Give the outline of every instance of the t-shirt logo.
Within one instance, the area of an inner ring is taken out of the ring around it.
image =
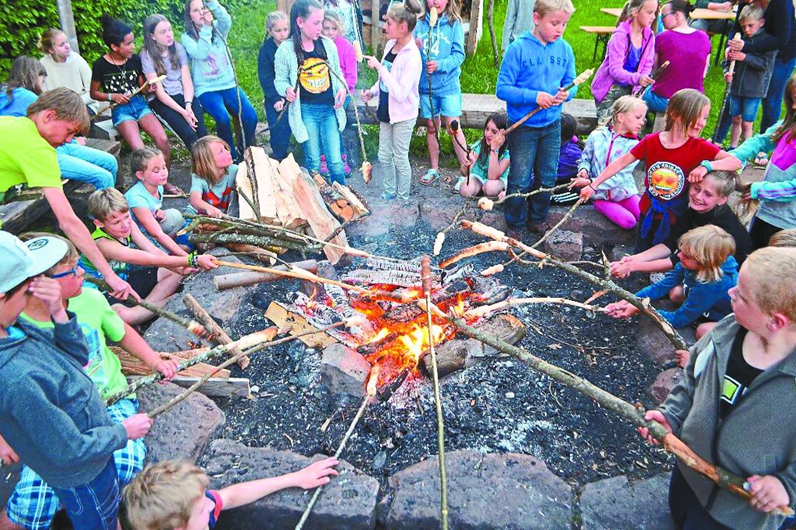
[[[326,91],[330,88],[331,81],[329,75],[328,66],[322,59],[314,58],[309,58],[304,61],[299,77],[300,84],[308,93],[315,94],[320,94]]]
[[[685,177],[682,170],[676,165],[668,162],[656,162],[649,167],[648,174],[649,183],[648,190],[652,196],[661,200],[668,201],[673,199],[681,193],[685,185]]]

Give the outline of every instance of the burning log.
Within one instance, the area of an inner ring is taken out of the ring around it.
[[[396,270],[377,270],[357,269],[347,273],[343,276],[343,280],[349,283],[356,284],[379,285],[393,285],[403,287],[408,287],[420,285],[420,276],[419,272],[411,272]]]
[[[217,290],[224,290],[239,287],[245,287],[262,283],[275,281],[283,279],[283,275],[276,273],[254,272],[243,272],[221,275],[214,277],[214,284]],[[291,268],[296,268],[305,270],[312,273],[316,273],[318,269],[317,261],[313,260],[304,261],[291,263]],[[272,268],[281,271],[287,271],[288,267],[280,265]]]
[[[214,341],[221,345],[230,345],[234,342],[226,332],[201,305],[191,294],[186,294],[182,300],[183,303],[206,328],[211,331],[214,337]],[[240,356],[241,350],[235,347],[230,347],[228,354],[234,356],[239,356],[238,366],[243,370],[250,364],[249,358],[244,356]]]
[[[355,351],[364,356],[370,356],[390,346],[397,340],[399,335],[393,331],[381,338],[381,339],[358,346]]]

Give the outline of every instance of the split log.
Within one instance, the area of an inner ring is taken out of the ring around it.
[[[316,245],[312,245],[306,242],[296,242],[269,236],[220,232],[202,233],[192,232],[189,236],[190,243],[214,243],[225,245],[230,243],[235,244],[244,244],[262,248],[273,251],[275,249],[285,249],[294,250],[303,253],[320,251],[320,247]]]
[[[352,193],[348,187],[335,182],[333,185],[328,184],[324,178],[320,175],[316,174],[314,180],[326,205],[334,215],[344,222],[351,222],[369,214],[370,213],[359,198]]]
[[[143,376],[153,374],[152,369],[141,360],[121,348],[112,346],[110,349],[118,358],[121,364],[121,370],[123,375],[128,376]],[[214,368],[213,366],[204,363],[200,363],[178,373],[179,376],[188,377],[200,377]],[[172,353],[158,352],[161,358],[167,360],[174,359],[180,361],[194,357],[209,350],[209,348],[203,348],[194,350],[186,350],[189,352],[196,352],[194,355],[186,357],[180,357]],[[224,370],[215,375],[219,378],[228,378],[230,374],[228,370]]]
[[[331,187],[339,192],[349,203],[355,212],[355,219],[370,215],[370,208],[363,196],[359,194],[356,190],[348,186],[340,184],[339,182],[334,182]]]
[[[267,250],[256,246],[238,243],[227,243],[222,246],[234,252],[248,254],[256,259],[268,265],[274,265],[277,253],[282,253],[286,249],[280,248],[275,251]]]
[[[307,225],[306,215],[301,209],[293,196],[290,177],[292,172],[299,170],[296,165],[283,161],[276,166],[277,162],[271,158],[270,169],[276,168],[276,171],[271,171],[271,177],[274,184],[274,188],[277,193],[276,201],[277,203],[277,214],[282,225],[287,229],[295,230]]]
[[[292,180],[294,197],[304,213],[316,238],[323,240],[341,225],[327,209],[316,185],[311,177],[299,171],[298,175]],[[326,245],[324,251],[331,264],[336,264],[345,253],[337,247]],[[340,247],[348,247],[345,232],[340,232],[331,242]]]
[[[283,275],[275,273],[255,272],[243,272],[214,276],[214,284],[217,290],[224,290],[239,287],[245,287],[262,283],[275,281],[283,279]],[[299,268],[314,273],[318,271],[318,263],[314,260],[303,261],[292,263],[290,267]],[[281,271],[287,271],[288,267],[280,265],[272,268]]]
[[[181,301],[194,315],[214,336],[214,341],[220,345],[228,345],[234,342],[227,333],[199,303],[191,294],[186,294]],[[243,371],[250,363],[249,357],[241,357],[238,361],[238,365]],[[230,348],[227,355],[236,356],[240,354],[241,350],[237,348]]]
[[[291,335],[296,335],[309,333],[314,330],[318,333],[304,335],[299,338],[300,341],[309,347],[321,350],[333,344],[338,343],[336,339],[326,333],[319,331],[313,326],[302,316],[294,312],[290,311],[283,305],[273,300],[266,311],[265,316],[280,328],[291,327]]]
[[[239,192],[252,200],[255,207],[259,207],[259,219],[252,207],[246,200],[240,201],[240,217],[243,219],[268,222],[272,224],[278,222],[275,187],[271,177],[271,173],[268,160],[264,160],[262,156],[268,157],[261,148],[250,147],[246,149],[245,155],[246,163],[239,165],[238,172],[236,176],[236,186]],[[251,175],[247,173],[254,167],[254,179],[256,183],[256,190],[252,189]],[[253,191],[257,192],[256,197]]]

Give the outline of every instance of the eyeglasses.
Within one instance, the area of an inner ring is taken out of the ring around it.
[[[60,273],[51,275],[50,278],[55,279],[57,279],[69,276],[69,275],[78,276],[78,270],[81,268],[79,264],[76,264],[73,268],[67,271]]]
[[[664,19],[669,16],[674,15],[675,15],[675,12],[671,12],[664,14],[662,12],[661,16],[661,19]]]

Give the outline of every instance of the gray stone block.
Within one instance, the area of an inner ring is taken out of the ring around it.
[[[617,245],[634,245],[634,230],[624,230],[613,223],[597,211],[590,205],[585,205],[578,208],[575,212],[559,229],[582,233],[587,243],[596,246],[604,244]],[[569,210],[571,206],[551,206],[547,221],[551,226],[557,224]]]
[[[668,369],[660,373],[653,384],[647,391],[648,396],[652,399],[656,406],[664,402],[670,392],[683,378],[683,371],[680,367]]]
[[[358,352],[342,344],[338,343],[327,347],[323,350],[321,358],[321,377],[322,381],[333,395],[344,397],[359,398],[365,397],[365,383],[371,367],[370,363]]]
[[[651,478],[630,484],[625,476],[614,477],[586,485],[579,502],[582,519],[582,529],[587,530],[645,529],[664,530],[675,529],[676,527],[671,517],[667,502],[668,496],[669,472]]]
[[[545,249],[547,253],[566,261],[576,261],[580,260],[583,250],[583,234],[578,232],[572,232],[559,229],[552,233],[545,241]]]

